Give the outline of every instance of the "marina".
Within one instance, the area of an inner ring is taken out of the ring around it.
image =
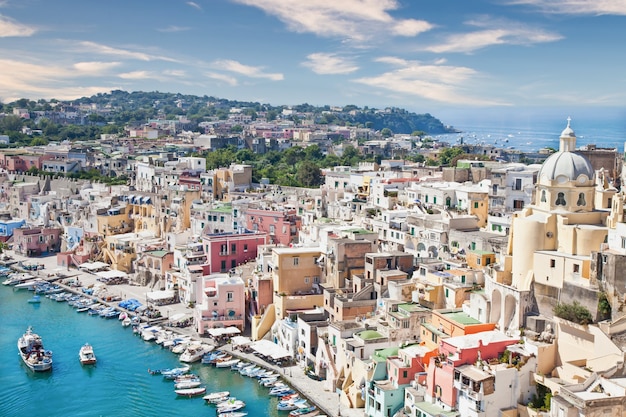
[[[50,286],[50,298],[42,294],[35,310],[28,300],[33,297],[32,291],[18,290],[10,286],[0,286],[0,315],[13,310],[18,314],[8,314],[11,319],[2,338],[23,333],[26,325],[36,327],[46,341],[46,348],[56,351],[52,372],[40,373],[26,372],[26,367],[9,359],[15,351],[9,352],[3,343],[0,353],[5,359],[0,367],[3,382],[14,384],[20,387],[14,395],[0,394],[0,416],[22,415],[15,410],[27,410],[31,416],[81,415],[77,408],[81,403],[78,399],[70,404],[61,400],[68,397],[71,387],[80,386],[90,397],[90,412],[82,415],[109,415],[131,409],[136,411],[136,415],[150,415],[164,412],[175,414],[202,412],[203,408],[215,407],[211,402],[203,400],[203,396],[226,391],[240,403],[233,404],[218,415],[245,412],[249,415],[288,416],[290,407],[284,404],[279,412],[279,407],[284,395],[269,396],[271,386],[281,380],[289,387],[284,394],[300,393],[302,398],[311,398],[307,405],[317,407],[313,414],[322,415],[325,406],[327,415],[337,415],[338,403],[336,394],[324,391],[297,366],[281,368],[267,363],[253,354],[231,349],[231,345],[222,346],[211,363],[196,361],[186,364],[179,360],[185,349],[176,354],[169,348],[201,341],[188,329],[168,328],[159,324],[166,324],[166,319],[139,322],[135,321],[134,329],[159,329],[149,341],[123,324],[124,320],[137,317],[114,302],[108,302],[84,293],[81,287],[64,285],[69,276]],[[82,366],[75,356],[85,343],[87,339],[98,354],[97,365]],[[30,401],[29,390],[42,388],[43,392],[36,402],[45,401],[58,405],[59,411],[42,413]],[[99,314],[72,314],[87,307],[93,309],[95,304],[101,307],[98,311],[111,308],[116,311],[118,320],[109,320]],[[177,376],[153,378],[150,374],[176,370],[191,377],[174,383]],[[250,375],[243,375],[230,368],[246,363]],[[135,292],[128,295],[141,299],[141,288],[123,288]],[[362,410],[342,410],[342,415],[362,415]],[[81,274],[73,277],[87,285],[91,277]],[[213,350],[212,346],[201,355],[202,359]],[[182,391],[182,395],[174,390],[177,383]],[[125,386],[125,393],[119,394],[119,386]],[[114,395],[119,401],[108,401]],[[55,381],[51,387],[47,381]]]

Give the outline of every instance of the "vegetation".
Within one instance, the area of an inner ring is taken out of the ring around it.
[[[569,321],[583,325],[589,324],[593,322],[592,316],[588,309],[582,305],[577,301],[575,301],[571,304],[563,303],[559,303],[553,308],[554,315]]]
[[[606,320],[611,318],[612,314],[612,308],[610,302],[606,293],[601,291],[598,295],[598,321]]]
[[[550,390],[545,386],[541,384],[537,384],[536,389],[537,394],[533,394],[532,400],[529,402],[528,406],[534,409],[545,411],[549,411],[550,409],[552,394]]]

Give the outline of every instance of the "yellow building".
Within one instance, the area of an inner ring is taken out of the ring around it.
[[[609,211],[607,195],[613,193],[602,181],[597,182],[595,173],[589,161],[582,155],[575,152],[576,136],[568,121],[567,126],[560,135],[560,149],[544,162],[539,172],[534,203],[513,215],[508,247],[500,264],[489,269],[485,290],[491,301],[490,321],[498,323],[501,330],[516,329],[524,326],[525,314],[533,310],[550,317],[554,305],[558,302],[572,302],[576,300],[588,308],[593,315],[597,310],[598,300],[598,286],[590,282],[590,256],[592,252],[599,250],[608,233],[606,222]],[[606,201],[607,207],[595,205],[601,201]],[[596,199],[596,193],[601,193],[604,198]]]
[[[273,248],[272,253],[272,274],[274,294],[274,304],[276,320],[280,320],[288,315],[290,311],[310,309],[323,305],[323,296],[320,284],[321,269],[317,261],[321,255],[320,248]]]

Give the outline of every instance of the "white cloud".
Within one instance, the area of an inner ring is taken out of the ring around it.
[[[388,13],[400,7],[398,0],[308,0],[304,1],[282,0],[232,0],[239,3],[259,8],[285,23],[290,30],[303,33],[307,32],[326,37],[342,37],[359,41],[364,41],[384,33],[399,36],[414,36],[420,33],[431,29],[432,25],[425,21],[411,19],[407,20],[396,19]]]
[[[185,77],[187,74],[187,72],[183,70],[165,70],[162,72],[166,75],[176,77]]]
[[[552,13],[578,15],[626,15],[626,1],[622,0],[511,0],[508,4],[523,4],[535,6],[545,12]]]
[[[211,64],[213,68],[236,73],[242,75],[253,78],[262,78],[277,81],[285,79],[282,73],[269,73],[263,72],[263,67],[249,66],[234,60],[223,59],[215,61]]]
[[[184,27],[180,26],[171,25],[169,26],[164,28],[160,28],[156,30],[164,33],[173,33],[187,31],[191,29],[190,27]]]
[[[136,70],[138,71],[133,71],[125,73],[121,73],[117,75],[123,79],[137,80],[146,79],[153,79],[158,78],[157,76],[149,71],[141,70]]]
[[[238,82],[236,78],[228,75],[219,73],[211,72],[206,72],[205,75],[209,78],[224,82],[231,86],[237,86]]]
[[[0,37],[27,37],[31,36],[37,32],[37,31],[34,27],[22,24],[14,21],[14,20],[0,14]]]
[[[0,99],[6,102],[21,98],[42,98],[73,99],[77,97],[86,96],[118,89],[118,86],[77,86],[73,83],[80,77],[93,75],[84,70],[90,66],[78,64],[66,67],[45,62],[40,64],[7,59],[0,59],[0,81]]]
[[[302,63],[302,65],[309,68],[314,72],[318,74],[348,74],[357,71],[359,67],[349,60],[332,53],[312,53],[307,56],[308,60]]]
[[[110,69],[118,66],[121,64],[118,62],[78,62],[72,66],[80,73],[86,75],[100,75],[107,72]]]
[[[429,64],[423,64],[417,61],[410,61],[392,57],[382,57],[375,60],[378,62],[390,64],[400,68],[370,77],[364,77],[353,80],[355,82],[405,95],[417,96],[434,101],[444,103],[475,105],[504,105],[505,103],[470,96],[465,90],[474,81],[478,74],[472,68]]]
[[[161,60],[171,62],[177,62],[177,60],[163,56],[153,55],[142,52],[111,47],[109,46],[88,41],[81,41],[78,45],[80,50],[83,52],[87,52],[105,55],[138,60],[145,61]]]
[[[563,39],[561,35],[549,32],[537,27],[533,27],[515,22],[505,21],[492,19],[488,17],[482,17],[482,18],[466,22],[466,24],[475,27],[481,28],[482,30],[460,34],[449,35],[443,43],[425,48],[426,50],[437,53],[456,52],[469,53],[493,45],[529,45],[539,43],[553,42]]]
[[[186,4],[201,11],[203,10],[201,6],[197,3],[192,1],[187,1]]]

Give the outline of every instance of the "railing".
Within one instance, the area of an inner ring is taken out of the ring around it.
[[[207,317],[203,317],[202,320],[204,322],[225,321],[238,321],[243,320],[243,316],[242,315],[238,315],[236,316],[221,316]]]

